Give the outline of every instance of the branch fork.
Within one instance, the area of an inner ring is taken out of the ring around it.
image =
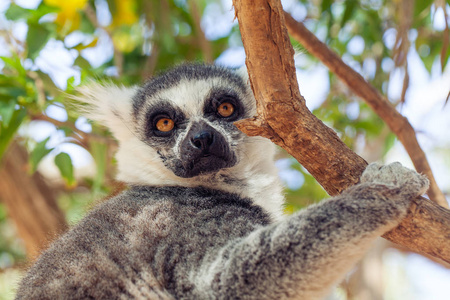
[[[367,165],[366,161],[351,150],[339,139],[336,133],[321,122],[308,110],[298,88],[293,57],[294,52],[284,25],[285,16],[291,24],[293,19],[283,11],[280,0],[257,0],[251,1],[233,0],[246,54],[246,63],[252,88],[256,99],[258,116],[249,120],[242,120],[236,124],[245,134],[266,136],[283,148],[295,158],[311,173],[330,195],[338,194],[348,187],[357,183]],[[450,264],[450,211],[427,199],[419,197],[416,203],[412,205],[406,217],[398,227],[382,236],[415,252],[433,256]],[[332,71],[343,76],[349,86],[357,86],[359,91],[358,95],[369,102],[376,113],[385,112],[387,122],[406,147],[420,148],[411,125],[392,106],[388,100],[384,98],[358,74],[354,76],[344,70],[350,69],[344,64],[336,63]],[[432,182],[433,175],[426,161],[425,155],[412,158],[417,164],[415,169],[426,174]],[[321,59],[319,53],[324,59],[341,60],[334,52],[324,50],[316,42],[310,51]],[[413,141],[409,140],[410,135],[411,129],[414,137]],[[436,199],[440,198],[439,193],[435,191]],[[428,168],[429,172],[424,172],[422,168]],[[303,30],[304,35],[312,34]]]

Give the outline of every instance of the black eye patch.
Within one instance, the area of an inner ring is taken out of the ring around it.
[[[204,114],[207,118],[212,119],[218,119],[231,122],[235,121],[241,118],[245,115],[244,107],[241,101],[238,96],[235,92],[231,90],[221,89],[213,89],[210,93],[206,99],[204,106]],[[219,106],[224,103],[230,103],[233,107],[233,113],[229,116],[225,117],[218,113]]]
[[[164,101],[165,102],[160,102],[153,105],[147,110],[146,115],[146,137],[149,138],[159,137],[164,138],[168,137],[173,136],[177,129],[183,126],[186,118],[184,113],[177,107],[175,107]],[[174,123],[174,126],[172,130],[168,131],[162,131],[158,130],[157,125],[158,121],[164,118],[171,119]]]

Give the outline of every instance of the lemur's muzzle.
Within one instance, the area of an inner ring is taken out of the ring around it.
[[[185,172],[181,177],[192,177],[200,174],[209,173],[220,170],[220,169],[233,166],[236,162],[236,158],[233,152],[232,152],[229,144],[223,135],[205,122],[196,122],[191,127],[181,145],[180,151],[182,163]]]

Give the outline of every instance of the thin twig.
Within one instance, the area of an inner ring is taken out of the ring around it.
[[[38,101],[38,105],[42,108],[46,101],[45,87],[44,83],[37,73],[33,71],[28,71],[27,73],[28,77],[29,77],[34,80],[37,91]]]
[[[20,58],[24,58],[25,54],[24,50],[25,48],[24,42],[23,42],[19,40],[12,34],[11,29],[7,30],[3,29],[1,30],[0,31],[0,36],[4,37],[6,44],[10,46],[10,52],[17,54]]]
[[[123,54],[114,44],[113,39],[113,35],[110,29],[106,27],[100,25],[97,18],[96,13],[90,5],[86,5],[85,9],[84,10],[88,18],[93,24],[96,28],[100,28],[106,32],[110,38],[114,49],[114,55],[113,59],[115,67],[117,68],[117,72],[119,77],[122,76],[123,72],[124,58]]]
[[[152,42],[152,46],[150,55],[147,58],[144,64],[144,67],[142,72],[142,76],[144,80],[150,78],[154,73],[156,67],[157,61],[159,54],[159,48],[157,44],[157,43]]]
[[[103,136],[91,133],[87,133],[79,129],[75,126],[73,122],[65,122],[56,120],[48,116],[43,114],[37,115],[30,115],[31,120],[44,121],[48,122],[58,127],[63,127],[70,128],[75,134],[81,138],[81,140],[75,137],[74,138],[79,141],[80,146],[84,147],[84,148],[88,149],[89,140],[93,140],[113,145],[117,145],[117,142],[110,138]]]
[[[198,0],[193,0],[189,2],[190,6],[190,9],[194,24],[196,32],[197,41],[202,51],[204,59],[207,62],[213,62],[213,57],[211,45],[209,41],[207,40],[203,31],[200,23],[201,17],[199,9],[197,3]]]
[[[444,108],[446,106],[449,101],[450,97],[450,90],[449,92],[444,103]]]

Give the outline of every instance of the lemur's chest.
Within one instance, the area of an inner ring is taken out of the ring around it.
[[[140,246],[148,248],[175,247],[183,248],[189,252],[194,251],[199,252],[206,251],[206,249],[215,247],[219,248],[231,240],[245,236],[258,228],[268,225],[270,221],[268,216],[258,207],[249,206],[238,203],[229,203],[212,200],[213,203],[208,203],[209,198],[192,201],[185,199],[166,199],[161,201],[156,201],[149,205],[142,207],[135,215],[125,214],[119,216],[127,227],[122,229],[128,240]]]

